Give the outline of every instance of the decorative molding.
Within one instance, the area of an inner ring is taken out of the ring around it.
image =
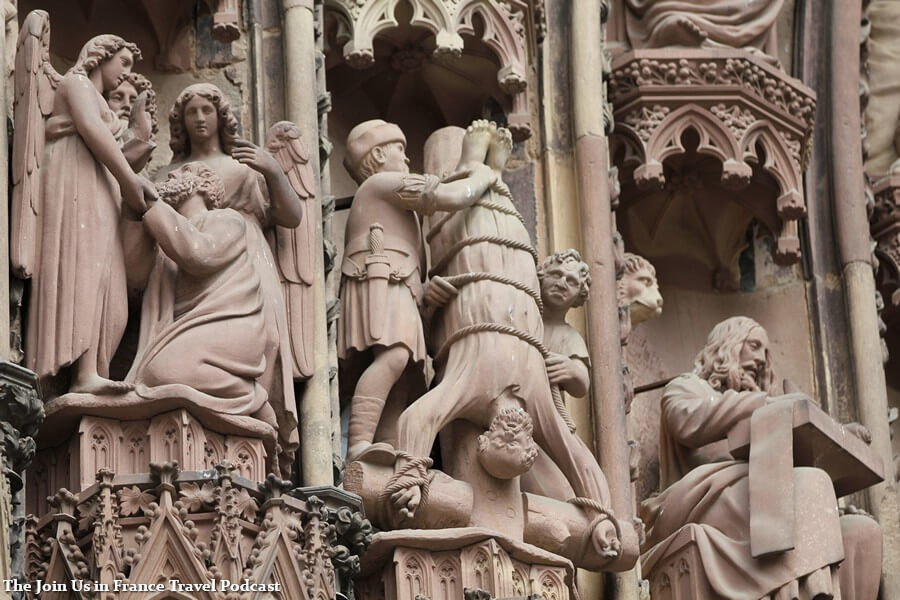
[[[900,308],[900,172],[886,177],[874,183],[874,205],[870,220],[871,234],[875,241],[875,253],[879,263],[881,290],[885,303],[895,311]]]
[[[71,591],[56,598],[141,598],[146,594],[115,588],[117,580],[119,585],[164,583],[170,597],[206,599],[258,597],[249,590],[223,590],[220,586],[225,579],[236,584],[279,585],[278,597],[311,600],[353,596],[350,578],[356,573],[346,565],[359,565],[359,557],[371,540],[371,525],[359,514],[357,506],[326,507],[317,497],[302,499],[291,493],[292,484],[271,476],[261,487],[238,476],[234,465],[225,461],[210,472],[180,472],[175,462],[152,463],[149,474],[119,476],[105,469],[97,475],[95,484],[76,495],[63,488],[51,499],[52,515],[29,523],[26,547],[27,571],[23,580],[67,581],[78,579],[109,587],[86,595]],[[170,579],[197,586],[216,579],[216,589],[173,589]]]
[[[774,258],[778,264],[792,264],[801,259],[797,220],[805,215],[802,175],[808,159],[815,114],[815,96],[811,90],[755,55],[742,50],[722,49],[669,49],[626,52],[615,60],[611,77],[611,97],[615,107],[616,130],[613,139],[614,154],[623,157],[616,166],[623,175],[629,174],[638,194],[661,190],[668,184],[663,162],[687,152],[681,137],[690,129],[698,139],[697,154],[712,157],[721,164],[720,186],[726,190],[738,191],[748,187],[757,169],[771,176],[777,184],[777,192],[771,199],[775,217],[767,224],[776,239]]]
[[[409,24],[429,30],[435,37],[434,60],[450,61],[461,56],[465,45],[463,35],[474,36],[478,32],[474,22],[476,14],[482,23],[481,41],[492,50],[500,66],[497,72],[497,80],[501,90],[512,97],[512,110],[507,116],[509,127],[516,141],[527,139],[532,132],[527,83],[531,49],[535,48],[540,32],[540,24],[545,19],[543,3],[520,0],[420,0],[412,3],[413,14]],[[325,7],[336,16],[339,24],[338,42],[343,43],[343,58],[352,67],[362,69],[374,65],[374,40],[381,33],[400,26],[394,14],[401,0],[325,0]]]

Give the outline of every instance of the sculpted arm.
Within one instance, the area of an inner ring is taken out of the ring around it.
[[[721,393],[715,391],[696,377],[676,379],[667,386],[662,402],[662,416],[665,420],[667,431],[679,443],[688,447],[697,448],[712,442],[724,439],[731,428],[740,421],[751,416],[754,410],[764,405],[768,398],[766,392],[738,392],[731,390]]]
[[[135,175],[121,150],[117,141],[103,121],[97,108],[96,91],[88,79],[81,76],[67,76],[63,80],[58,91],[68,107],[76,129],[78,133],[98,161],[108,168],[117,181],[123,186]]]
[[[282,168],[268,152],[246,140],[237,140],[232,155],[234,159],[248,166],[261,174],[264,178],[271,204],[270,209],[271,218],[274,224],[288,228],[294,228],[300,224],[302,217],[302,209],[299,196],[293,188]]]
[[[408,174],[396,172],[384,172],[373,175],[363,184],[373,189],[380,196],[386,198],[405,209],[428,215],[433,214],[436,210],[454,212],[468,207],[475,203],[497,179],[496,173],[484,165],[477,165],[467,177],[448,183],[441,183],[439,178],[433,175],[421,174]]]
[[[208,226],[202,231],[164,202],[157,202],[146,212],[143,222],[150,234],[156,239],[164,253],[186,272],[192,275],[203,275],[217,270],[230,261],[243,249],[239,242],[246,226],[242,218],[238,216],[231,218],[227,216],[210,221]]]

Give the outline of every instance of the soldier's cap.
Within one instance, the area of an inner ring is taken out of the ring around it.
[[[363,160],[372,148],[385,144],[395,142],[400,142],[406,145],[406,138],[398,125],[378,119],[373,119],[361,123],[355,126],[348,135],[344,160],[344,167],[355,177]]]

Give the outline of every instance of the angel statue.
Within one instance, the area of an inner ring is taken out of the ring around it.
[[[138,213],[146,209],[146,200],[157,196],[152,184],[136,174],[124,156],[117,138],[124,125],[109,107],[103,93],[116,89],[142,55],[136,46],[115,35],[100,35],[86,42],[72,68],[62,77],[49,63],[50,15],[37,9],[26,17],[19,36],[16,56],[13,167],[13,199],[11,221],[11,261],[19,276],[33,279],[26,342],[26,365],[46,380],[71,365],[69,391],[95,394],[122,391],[128,384],[107,380],[110,360],[126,327],[127,303],[124,255],[119,227],[123,205]]]
[[[266,150],[238,137],[238,122],[227,99],[221,90],[212,84],[202,83],[189,86],[181,92],[170,112],[170,145],[174,154],[171,164],[159,173],[160,180],[189,162],[202,162],[219,176],[224,183],[225,195],[220,207],[236,210],[247,222],[247,243],[260,279],[268,344],[275,344],[274,359],[257,381],[267,392],[280,424],[291,423],[279,431],[285,435],[279,441],[285,456],[298,446],[293,378],[308,378],[313,371],[312,342],[313,329],[311,321],[313,262],[316,249],[315,221],[310,215],[309,201],[314,198],[315,176],[299,129],[292,123],[284,121],[274,124],[267,133]]]

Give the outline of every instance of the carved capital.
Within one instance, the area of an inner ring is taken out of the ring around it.
[[[875,253],[879,261],[879,277],[881,284],[881,291],[887,302],[895,309],[900,307],[900,173],[890,175],[876,182],[873,188],[875,201],[870,220],[871,233],[876,243]]]

